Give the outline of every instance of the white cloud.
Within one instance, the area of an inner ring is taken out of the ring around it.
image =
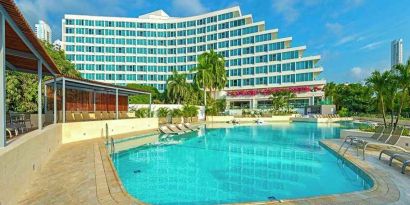
[[[176,12],[185,16],[202,14],[203,13],[207,12],[208,10],[201,2],[200,0],[173,0],[172,2],[172,6],[173,8]]]
[[[382,44],[386,42],[386,40],[380,40],[382,41],[378,41],[367,44],[360,48],[362,50],[372,50],[378,47]]]
[[[353,35],[349,35],[342,37],[338,42],[337,41],[335,45],[338,46],[343,45],[350,42],[354,41],[358,39],[358,36],[355,34],[351,34]]]
[[[333,33],[337,35],[340,35],[342,33],[344,26],[339,23],[326,23],[325,25],[326,29]]]
[[[359,67],[353,67],[350,71],[350,73],[352,75],[348,75],[352,77],[351,81],[360,81],[364,80],[371,75],[371,73],[376,69],[370,69]]]
[[[276,11],[277,12],[283,15],[285,19],[288,23],[291,23],[297,20],[299,16],[300,15],[298,10],[295,7],[295,6],[298,2],[298,0],[274,0],[273,2],[273,6]]]

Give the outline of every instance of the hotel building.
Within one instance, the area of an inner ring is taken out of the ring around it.
[[[391,67],[393,67],[398,64],[403,64],[403,41],[402,39],[398,39],[391,42]]]
[[[35,25],[35,31],[37,38],[41,39],[42,40],[49,42],[47,43],[52,43],[52,32],[50,26],[45,22],[41,20],[38,20],[40,21],[36,24]]]
[[[268,106],[271,102],[269,98],[270,94],[280,89],[288,89],[297,94],[297,98],[292,102],[297,108],[320,101],[325,93],[321,90],[326,82],[317,77],[324,69],[317,64],[321,56],[304,56],[306,46],[292,46],[292,37],[278,37],[278,29],[266,29],[264,21],[254,22],[252,15],[242,15],[239,7],[234,7],[196,16],[180,18],[168,16],[164,11],[160,10],[133,18],[77,15],[65,15],[62,21],[62,47],[66,52],[67,58],[73,62],[84,78],[94,80],[117,84],[137,83],[154,86],[160,91],[164,91],[167,79],[174,70],[187,74],[188,81],[194,77],[190,70],[196,66],[198,56],[204,52],[213,49],[225,57],[228,82],[225,89],[219,93],[220,97],[226,98],[231,109],[238,108],[262,108]]]

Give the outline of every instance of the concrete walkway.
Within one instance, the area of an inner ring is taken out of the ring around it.
[[[31,183],[29,188],[22,197],[19,204],[75,204],[138,204],[122,188],[113,170],[104,146],[99,146],[102,141],[96,140],[74,143],[63,145],[56,151],[47,163],[34,178]]]

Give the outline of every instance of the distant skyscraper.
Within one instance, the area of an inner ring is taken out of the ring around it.
[[[36,36],[40,39],[46,41],[50,43],[52,43],[52,32],[49,25],[45,22],[41,20],[37,23],[39,24],[35,24],[35,28]]]
[[[54,50],[61,50],[62,46],[62,41],[58,39],[54,41],[53,46]]]
[[[392,67],[398,64],[402,64],[403,62],[403,40],[401,39],[396,40],[392,41],[391,46],[391,65]]]

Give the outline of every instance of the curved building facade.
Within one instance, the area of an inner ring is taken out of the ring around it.
[[[65,15],[62,24],[62,47],[66,52],[67,58],[73,62],[84,78],[111,83],[120,84],[136,83],[154,86],[162,92],[165,88],[167,79],[174,70],[187,74],[188,80],[192,80],[193,74],[189,72],[196,64],[198,56],[204,52],[213,49],[225,57],[226,63],[226,71],[229,79],[226,88],[219,94],[227,98],[230,108],[262,108],[270,104],[269,95],[273,92],[283,89],[287,89],[298,94],[293,103],[298,107],[316,102],[323,97],[322,87],[326,82],[317,78],[324,69],[317,64],[321,56],[303,56],[307,46],[300,46],[292,47],[292,37],[278,38],[278,29],[267,29],[263,21],[257,22],[253,21],[252,15],[242,15],[239,7],[233,7],[196,16],[180,18],[168,16],[164,11],[160,10],[134,18],[112,17],[77,15]]]

